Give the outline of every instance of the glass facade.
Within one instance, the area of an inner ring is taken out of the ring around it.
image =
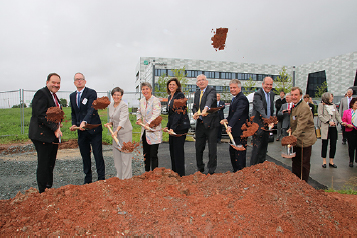
[[[223,72],[212,71],[186,70],[185,73],[187,78],[196,78],[198,75],[203,74],[208,78],[211,79],[224,79],[229,80],[234,79],[245,80],[249,80],[251,77],[253,81],[262,81],[266,77],[272,77],[274,81],[279,75],[256,74],[246,73]],[[155,76],[159,77],[163,75],[167,76],[172,77],[174,76],[173,71],[170,69],[155,69]]]
[[[316,72],[308,74],[308,81],[306,90],[306,94],[309,94],[310,97],[314,98],[318,86],[319,88],[323,82],[326,82],[326,75],[325,71],[318,71],[320,72]]]

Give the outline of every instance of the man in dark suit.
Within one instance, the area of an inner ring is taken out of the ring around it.
[[[205,75],[201,75],[197,76],[197,81],[196,83],[199,89],[195,94],[194,98],[194,102],[192,110],[194,119],[197,120],[196,131],[196,139],[195,143],[196,153],[196,159],[198,170],[203,173],[205,164],[203,162],[203,153],[206,144],[206,140],[208,140],[209,156],[208,169],[208,173],[213,174],[217,166],[217,131],[220,126],[219,121],[219,116],[217,112],[207,113],[210,108],[218,107],[217,106],[216,92],[214,88],[208,85],[208,81]]]
[[[105,180],[105,166],[102,151],[102,126],[97,127],[86,131],[83,127],[87,124],[101,124],[101,121],[97,111],[92,106],[93,101],[97,99],[97,94],[95,90],[85,87],[86,81],[84,75],[81,73],[76,73],[74,77],[74,83],[77,89],[78,90],[70,94],[70,101],[72,113],[72,125],[70,129],[72,131],[76,130],[75,127],[81,127],[78,131],[78,143],[83,162],[83,167],[85,175],[84,183],[92,183],[91,156],[91,146],[94,155],[98,177],[98,180]]]
[[[286,104],[286,99],[284,98],[285,94],[284,90],[281,90],[280,94],[280,98],[275,101],[276,115],[278,119],[277,130],[277,137],[276,141],[279,141],[281,137],[282,133],[282,118],[279,117],[278,113],[281,107],[285,102]]]
[[[229,85],[231,94],[233,95],[233,98],[229,108],[229,114],[227,118],[220,121],[222,125],[224,122],[228,122],[228,127],[226,131],[232,133],[233,139],[237,145],[242,145],[245,149],[247,146],[247,138],[240,138],[243,133],[241,126],[245,123],[249,116],[249,102],[247,98],[241,91],[241,82],[236,79],[231,80]],[[238,151],[231,146],[230,145],[229,149],[231,161],[233,168],[233,172],[243,169],[246,165],[246,150]]]
[[[288,136],[287,130],[290,128],[290,115],[292,107],[291,96],[290,92],[289,94],[288,92],[286,95],[286,103],[283,104],[277,114],[281,119],[282,117],[282,125],[281,129],[282,137]]]
[[[269,118],[273,115],[274,111],[274,94],[271,90],[273,86],[273,79],[270,77],[265,77],[263,80],[262,87],[258,91],[254,93],[253,104],[253,109],[252,114],[254,117],[253,122],[258,123],[259,127],[256,133],[253,137],[253,147],[250,165],[254,165],[259,163],[263,163],[265,161],[268,144],[269,135],[268,126],[264,124],[263,118]]]
[[[219,117],[219,119],[222,120],[224,119],[224,114],[223,110],[225,109],[225,103],[219,99],[221,99],[221,97],[219,93],[217,93],[217,107],[221,107],[223,108],[218,111]],[[222,126],[219,126],[217,137],[217,143],[221,143],[222,130]]]
[[[52,73],[47,76],[46,86],[36,92],[32,101],[32,115],[29,127],[29,137],[34,144],[38,158],[38,163],[36,175],[39,191],[40,193],[44,192],[46,188],[51,188],[53,184],[53,173],[58,149],[59,139],[62,134],[59,123],[48,121],[46,117],[46,112],[49,107],[60,107],[60,103],[56,94],[60,88],[60,84],[61,80],[59,75],[55,73]]]

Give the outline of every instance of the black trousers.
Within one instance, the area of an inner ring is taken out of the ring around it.
[[[323,139],[322,142],[321,157],[325,159],[327,154],[328,140],[330,140],[330,145],[329,158],[332,159],[335,157],[336,150],[337,136],[337,131],[336,127],[329,127],[328,131],[328,135],[327,139]]]
[[[221,141],[222,135],[222,126],[221,124],[218,128],[217,133],[217,143]]]
[[[239,151],[235,149],[231,146],[229,146],[229,150],[231,162],[233,168],[233,172],[235,172],[244,168],[245,166],[246,168],[246,150],[242,151]],[[245,137],[245,139],[241,139],[241,137],[234,137],[233,139],[237,145],[243,145],[245,149],[247,146],[247,141]]]
[[[266,159],[266,155],[268,146],[269,132],[267,131],[265,131],[260,128],[259,128],[257,134],[253,136],[253,141],[252,139],[253,145],[252,154],[251,158],[250,165],[255,165],[259,163],[263,163]]]
[[[186,135],[184,136],[177,137],[173,136],[169,136],[169,146],[171,161],[172,166],[172,170],[177,173],[181,176],[185,176],[185,162],[184,149],[184,145],[186,137]],[[182,134],[179,132],[177,132],[177,134]]]
[[[34,140],[32,140],[33,143],[37,152],[38,162],[36,175],[39,191],[40,193],[44,192],[46,188],[51,188],[53,184],[53,172],[55,164],[57,152],[58,150],[58,144],[49,143],[45,143],[40,141]]]
[[[297,154],[292,159],[292,173],[293,173],[298,177],[307,182],[308,182],[311,164],[310,163],[312,146],[306,147],[299,147],[295,146],[294,148],[293,146],[293,151]],[[301,165],[302,163],[302,178],[301,175]],[[303,155],[303,161],[301,162],[301,159]]]
[[[91,134],[87,131],[78,131],[78,143],[83,163],[83,169],[85,176],[84,183],[92,183],[91,155],[91,148],[92,148],[95,160],[98,177],[98,180],[105,180],[105,165],[103,157],[102,148],[102,133],[95,134]]]
[[[195,143],[196,155],[196,160],[198,171],[204,171],[205,164],[203,162],[203,153],[205,149],[206,141],[207,139],[208,141],[208,146],[209,152],[208,154],[209,160],[207,165],[208,169],[208,173],[214,174],[212,173],[214,173],[217,166],[217,131],[219,127],[207,128],[206,129],[202,121],[202,120],[197,119],[196,132],[196,139]]]
[[[350,132],[346,132],[346,137],[348,141],[348,147],[350,162],[351,163],[353,163],[354,159],[357,164],[357,130],[355,129],[354,129]]]
[[[145,171],[147,172],[151,170],[153,170],[158,167],[158,152],[159,144],[151,144],[153,145],[148,144],[146,140],[146,137],[145,130],[142,136],[143,147],[143,151],[145,160]]]

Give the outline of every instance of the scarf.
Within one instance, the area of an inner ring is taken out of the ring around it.
[[[356,112],[357,110],[355,110],[351,109],[351,112],[352,116],[351,121],[354,127],[357,128],[357,117]]]

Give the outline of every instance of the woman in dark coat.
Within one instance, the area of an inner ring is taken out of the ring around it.
[[[166,127],[163,131],[168,131],[170,135],[169,138],[169,144],[170,154],[172,166],[172,170],[177,173],[181,176],[185,176],[185,165],[184,150],[184,146],[186,135],[179,136],[175,136],[174,133],[179,134],[186,134],[190,128],[190,124],[189,119],[187,113],[187,104],[185,100],[184,102],[185,97],[181,90],[181,85],[177,78],[171,78],[167,83],[167,93],[169,94],[168,101],[168,122]],[[180,100],[174,104],[176,100]]]

